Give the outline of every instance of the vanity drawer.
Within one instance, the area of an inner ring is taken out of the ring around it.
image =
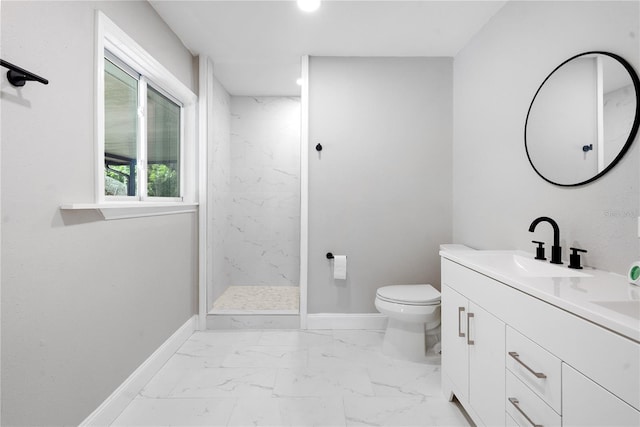
[[[520,427],[530,427],[533,425],[540,425],[545,427],[561,425],[561,416],[559,415],[538,396],[534,393],[523,383],[508,370],[506,372],[506,411]]]
[[[505,412],[505,427],[519,427],[516,421],[510,416],[508,412]]]
[[[506,331],[506,368],[518,378],[558,413],[562,414],[561,397],[561,379],[562,361],[534,342],[524,336],[511,327],[507,326]]]

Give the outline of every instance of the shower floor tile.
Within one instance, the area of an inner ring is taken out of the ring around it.
[[[230,286],[225,291],[214,303],[213,307],[209,314],[298,314],[299,308],[299,287],[295,286]]]

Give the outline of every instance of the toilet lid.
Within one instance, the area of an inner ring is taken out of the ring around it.
[[[440,293],[430,285],[426,284],[420,284],[418,285],[395,285],[382,287],[377,290],[377,297],[385,301],[403,304],[416,305],[432,305],[440,303]]]

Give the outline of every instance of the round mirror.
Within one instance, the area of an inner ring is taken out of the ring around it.
[[[525,148],[532,167],[545,180],[553,184],[563,186],[577,186],[593,181],[608,172],[623,156],[635,138],[640,122],[640,82],[636,73],[627,61],[615,54],[604,52],[587,52],[575,56],[560,64],[542,83],[531,103],[525,123]]]

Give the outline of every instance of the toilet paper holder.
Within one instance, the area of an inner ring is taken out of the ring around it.
[[[347,255],[335,255],[331,252],[326,253],[326,257],[329,261],[329,266],[332,271],[332,275],[334,280],[347,280]]]

